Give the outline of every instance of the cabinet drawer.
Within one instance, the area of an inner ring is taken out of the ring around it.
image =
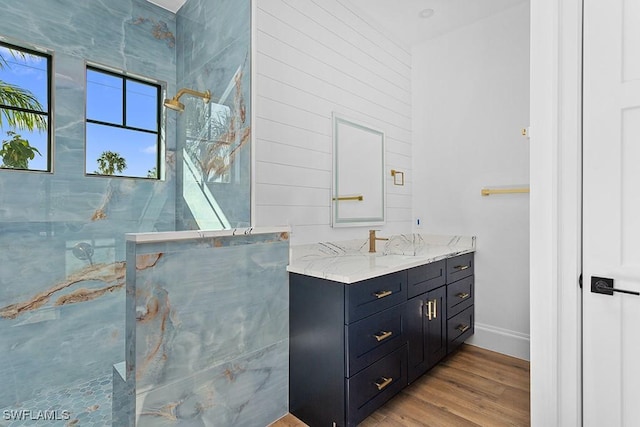
[[[412,268],[408,270],[408,276],[407,280],[408,288],[408,299],[429,291],[445,284],[446,280],[446,263],[444,259],[436,262]]]
[[[403,302],[407,300],[406,281],[407,276],[406,271],[398,272],[374,278],[346,286],[345,297],[345,323],[348,324]]]
[[[346,376],[350,377],[377,360],[403,345],[406,341],[405,328],[406,302],[366,318],[345,327],[345,347],[347,351],[347,371]]]
[[[474,304],[474,276],[469,276],[471,277],[464,278],[456,282],[447,285],[447,316],[451,317]]]
[[[459,280],[465,277],[470,276],[474,274],[474,270],[473,253],[470,253],[450,258],[446,260],[447,270],[447,283],[451,283]]]
[[[449,353],[455,349],[474,333],[474,306],[471,306],[448,320],[447,325],[447,342],[448,340],[447,352]]]
[[[407,385],[407,349],[405,345],[367,368],[346,381],[347,397],[347,418],[349,426],[355,426]]]

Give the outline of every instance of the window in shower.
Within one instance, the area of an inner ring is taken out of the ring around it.
[[[86,174],[91,175],[158,179],[160,170],[160,110],[161,88],[159,84],[87,65],[86,84]]]
[[[51,55],[42,51],[10,44],[0,41],[0,168],[37,171],[51,171],[51,131],[50,127],[51,111]]]

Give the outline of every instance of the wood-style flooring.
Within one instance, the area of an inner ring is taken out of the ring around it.
[[[529,362],[466,344],[401,392],[361,423],[358,427],[411,427],[434,426],[442,427],[475,426],[497,427],[502,426],[530,426],[530,415]],[[302,427],[307,426],[290,413],[274,423],[271,427]]]

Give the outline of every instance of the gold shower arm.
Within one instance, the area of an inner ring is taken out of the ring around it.
[[[199,97],[203,99],[205,103],[209,103],[211,98],[211,94],[209,90],[207,90],[204,92],[199,92],[191,89],[185,88],[181,88],[174,97],[173,99],[178,100],[181,96],[185,94],[189,94],[193,96]]]
[[[209,89],[204,92],[199,92],[191,89],[185,88],[181,88],[178,92],[173,98],[169,99],[165,99],[163,105],[168,108],[180,112],[184,111],[185,107],[183,103],[179,102],[180,97],[185,94],[189,94],[193,96],[202,98],[207,105],[210,102],[211,96]]]

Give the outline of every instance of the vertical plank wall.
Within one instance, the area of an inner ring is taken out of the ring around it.
[[[256,0],[254,5],[255,51],[255,160],[255,226],[288,225],[292,227],[291,244],[366,237],[366,231],[360,228],[331,229],[332,129],[331,115],[334,111],[384,131],[386,135],[387,221],[381,233],[385,235],[411,231],[412,222],[411,119],[411,56],[409,48],[400,44],[361,17],[353,7],[339,0]],[[390,169],[405,171],[405,186],[392,186]]]

